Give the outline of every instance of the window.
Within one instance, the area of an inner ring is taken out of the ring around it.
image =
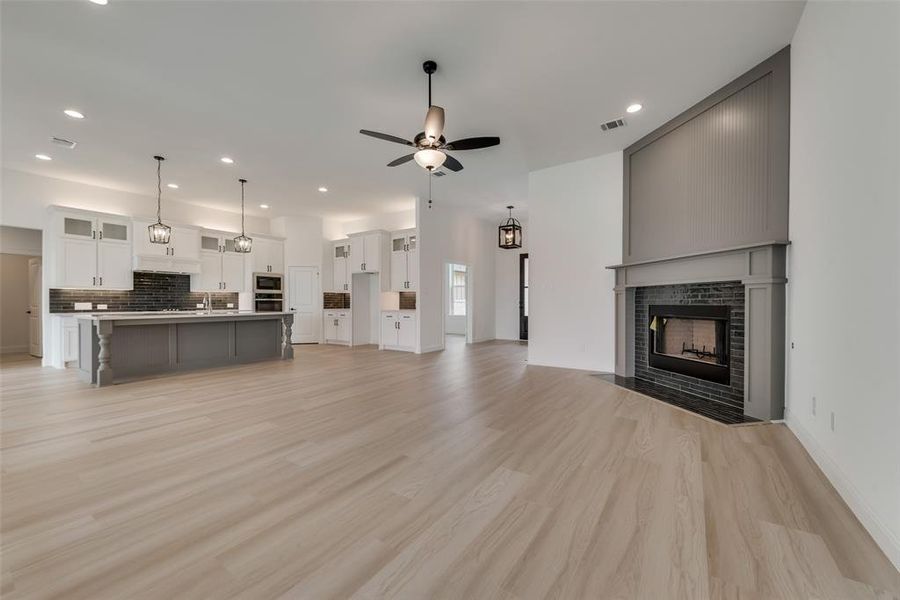
[[[450,265],[450,282],[449,280],[450,297],[449,316],[466,316],[466,265]]]

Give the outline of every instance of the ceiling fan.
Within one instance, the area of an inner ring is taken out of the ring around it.
[[[452,171],[457,172],[463,169],[462,164],[455,158],[446,153],[450,150],[457,151],[478,149],[499,145],[500,137],[490,136],[467,138],[448,143],[443,135],[444,123],[444,109],[431,103],[431,76],[437,69],[436,61],[428,60],[423,63],[423,69],[428,76],[428,109],[425,120],[424,130],[416,135],[413,142],[400,137],[364,129],[360,130],[361,134],[415,148],[414,152],[391,161],[387,166],[394,167],[413,160],[428,171],[433,172],[442,166]]]

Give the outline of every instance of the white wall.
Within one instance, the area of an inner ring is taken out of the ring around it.
[[[47,220],[46,206],[57,205],[135,217],[156,217],[156,197],[125,192],[27,173],[3,168],[0,186],[0,222],[4,225],[38,229],[43,229]],[[240,231],[240,214],[201,207],[174,200],[163,192],[163,221],[199,226],[228,231]],[[269,219],[247,216],[245,229],[254,233],[269,233]],[[155,183],[150,181],[147,188],[155,187]]]
[[[29,256],[41,256],[42,252],[42,231],[35,229],[27,229],[16,227],[0,226],[0,253],[24,255]]]
[[[496,339],[519,340],[519,316],[520,254],[529,253],[528,246],[530,233],[527,221],[518,217],[523,227],[523,245],[521,249],[508,250],[502,249],[495,245],[495,296],[496,308],[495,313]],[[499,226],[505,219],[499,218],[496,225]]]
[[[465,264],[469,269],[470,298],[472,341],[477,342],[493,339],[495,328],[494,281],[494,262],[495,224],[473,216],[469,213],[438,202],[430,209],[420,200],[418,211],[419,249],[420,270],[417,303],[419,318],[420,347],[423,352],[432,351],[443,347],[444,297],[447,277],[445,263]]]
[[[788,350],[786,421],[884,551],[900,566],[900,307],[900,116],[900,3],[839,3],[811,2],[807,4],[792,43],[790,225],[788,308],[788,338],[796,347]],[[811,414],[813,396],[817,399],[816,415]],[[830,427],[831,413],[836,417],[834,431]]]
[[[324,233],[327,240],[341,239],[351,234],[361,232],[381,229],[389,231],[396,231],[415,227],[415,208],[393,213],[382,213],[374,214],[364,218],[352,220],[339,221],[331,219],[324,219]]]
[[[604,267],[621,262],[622,234],[622,152],[617,152],[532,172],[529,176],[529,267],[530,271],[529,364],[535,364],[610,372],[614,372],[614,273]]]

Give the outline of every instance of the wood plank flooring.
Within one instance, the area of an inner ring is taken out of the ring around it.
[[[469,346],[453,342],[444,353],[421,355],[331,346],[296,347],[296,359],[214,370],[98,389],[80,383],[74,373],[40,368],[35,360],[8,360],[2,364],[2,505],[0,509],[0,595],[6,600],[30,598],[289,599],[372,598],[541,599],[887,599],[900,597],[900,577],[792,436],[782,425],[723,426],[615,386],[585,372],[526,366],[523,345],[495,342]]]

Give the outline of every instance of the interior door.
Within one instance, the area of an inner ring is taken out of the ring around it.
[[[29,327],[29,352],[32,356],[41,357],[42,353],[41,303],[42,259],[38,258],[33,258],[28,260],[28,268],[29,305],[28,309]]]
[[[289,310],[294,313],[291,343],[318,343],[320,339],[317,316],[320,312],[318,299],[320,295],[319,288],[319,272],[317,267],[302,266],[304,267],[288,267],[288,298]]]
[[[528,340],[528,322],[529,300],[528,296],[529,290],[529,269],[528,254],[524,253],[520,255],[520,291],[519,308],[520,334],[519,336],[521,340]]]

